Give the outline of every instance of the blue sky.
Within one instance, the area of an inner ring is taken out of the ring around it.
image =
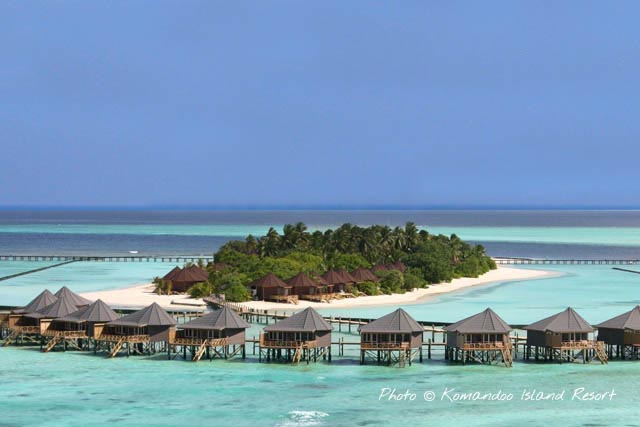
[[[0,205],[99,206],[194,205],[220,206],[295,205],[614,206],[637,206],[640,147],[638,111],[640,64],[639,4],[635,2],[588,2],[324,1],[320,2],[280,1],[228,2],[202,1],[65,1],[57,2],[2,2],[0,19]]]

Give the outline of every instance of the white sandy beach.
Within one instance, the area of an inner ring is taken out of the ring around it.
[[[455,279],[450,283],[432,285],[426,289],[420,289],[402,294],[397,294],[348,298],[325,303],[301,301],[296,305],[262,301],[254,301],[242,303],[245,307],[260,310],[289,310],[307,307],[326,308],[345,308],[371,306],[408,304],[417,303],[439,294],[458,291],[472,287],[499,282],[540,279],[557,275],[557,273],[541,270],[527,269],[500,266],[495,270],[491,271],[477,278],[467,278]],[[166,308],[178,310],[180,309],[197,308],[193,305],[204,307],[202,299],[192,299],[185,295],[176,295],[166,296],[153,294],[154,284],[143,284],[121,289],[91,292],[81,294],[86,298],[94,300],[98,298],[115,307],[129,307],[134,308],[143,307],[155,302]]]

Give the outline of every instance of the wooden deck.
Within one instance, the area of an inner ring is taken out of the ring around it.
[[[309,341],[294,341],[272,340],[268,340],[264,338],[264,335],[261,335],[259,344],[261,348],[280,349],[286,349],[309,348],[317,348],[317,340]]]
[[[386,351],[391,350],[391,351],[404,350],[408,350],[411,348],[409,342],[395,343],[382,343],[362,342],[360,345],[362,350],[382,350]]]

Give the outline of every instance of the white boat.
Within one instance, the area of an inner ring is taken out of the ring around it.
[[[140,252],[138,251],[132,250],[134,251],[129,251],[130,254],[137,254]]]

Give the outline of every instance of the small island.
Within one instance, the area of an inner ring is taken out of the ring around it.
[[[317,302],[328,302],[337,299],[388,294],[399,294],[460,278],[475,278],[496,268],[495,262],[488,256],[481,245],[472,245],[463,241],[456,236],[433,235],[409,222],[403,227],[391,227],[380,225],[366,227],[344,224],[335,229],[309,231],[306,224],[285,225],[281,234],[271,227],[265,236],[257,237],[250,235],[243,241],[228,241],[214,255],[214,262],[175,268],[164,277],[155,279],[156,293],[165,295],[177,292],[187,292],[193,299],[216,295],[230,302],[242,302],[254,300],[295,303],[302,299]]]

